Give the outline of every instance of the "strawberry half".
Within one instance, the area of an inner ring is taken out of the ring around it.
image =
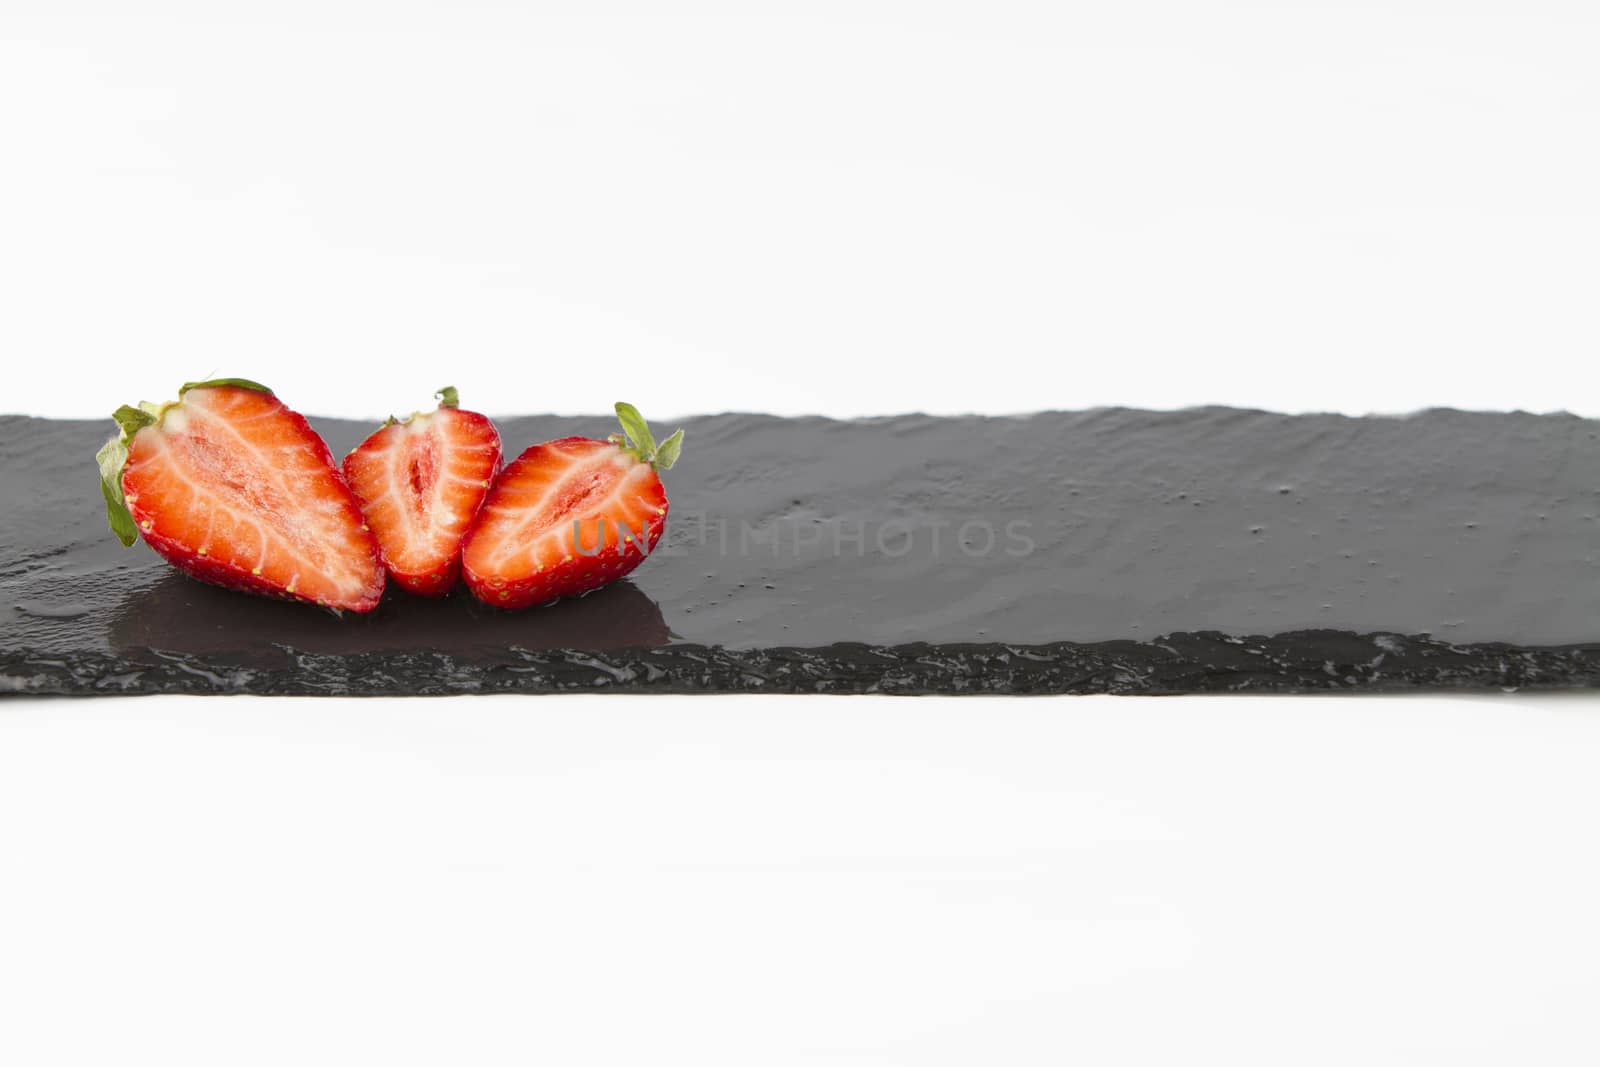
[[[630,404],[615,405],[626,436],[614,435],[606,441],[572,436],[530,447],[504,468],[463,544],[463,571],[469,590],[483,602],[507,608],[520,608],[595,590],[633,571],[656,545],[665,527],[669,503],[657,471],[669,469],[681,453],[683,430],[677,431],[657,447],[642,416]]]
[[[184,384],[176,402],[121,407],[113,416],[122,430],[97,453],[109,524],[124,545],[131,546],[139,535],[175,568],[199,580],[257,594],[312,602],[332,608],[366,613],[377,606],[386,582],[376,541],[364,525],[358,505],[335,468],[327,446],[301,416],[287,408],[264,386],[240,378]]]
[[[414,594],[445,596],[459,581],[462,539],[482,504],[501,462],[501,442],[495,427],[485,415],[459,409],[457,391],[448,386],[437,394],[442,400],[436,411],[416,413],[402,422],[392,418],[345,457],[342,471],[380,545],[387,569],[397,584]]]

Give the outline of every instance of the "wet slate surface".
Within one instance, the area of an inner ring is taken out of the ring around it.
[[[911,416],[851,421],[724,414],[687,420],[685,461],[667,477],[674,512],[662,547],[631,579],[584,599],[508,615],[458,595],[441,603],[392,593],[376,614],[360,619],[216,590],[176,575],[142,545],[125,550],[106,531],[91,458],[111,424],[0,417],[0,688],[16,694],[261,693],[390,694],[565,690],[977,693],[1288,691],[1597,686],[1600,675],[1600,423],[1571,417],[1431,411],[1403,418],[1296,416],[1210,407],[1166,414],[1114,408],[1005,418]],[[508,454],[557,435],[609,433],[608,418],[501,419]],[[339,456],[369,430],[365,423],[312,419]]]

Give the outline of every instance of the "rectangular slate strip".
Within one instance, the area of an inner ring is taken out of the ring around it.
[[[106,530],[92,456],[112,423],[0,418],[0,691],[21,694],[193,693],[430,694],[495,691],[1017,693],[1381,690],[1595,687],[1600,677],[1600,423],[1569,416],[1431,411],[1401,418],[1286,415],[1209,407],[1165,413],[1111,408],[1016,417],[893,417],[847,421],[740,414],[689,418],[684,459],[666,478],[673,509],[666,539],[633,578],[585,598],[515,614],[480,606],[462,592],[442,602],[391,595],[372,617],[348,617],[210,588],[177,575],[142,545],[124,550]],[[570,434],[607,435],[610,417],[501,419],[508,457],[534,442]],[[373,427],[363,423],[312,419],[339,457]]]

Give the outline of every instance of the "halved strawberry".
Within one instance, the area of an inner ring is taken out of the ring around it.
[[[397,584],[415,594],[445,596],[459,581],[462,538],[477,513],[501,464],[501,444],[496,428],[486,416],[458,408],[457,390],[448,386],[437,394],[442,400],[436,411],[416,413],[402,422],[392,418],[345,457],[342,471],[380,545],[389,573]]]
[[[242,379],[222,379],[184,384],[176,402],[122,407],[113,415],[122,430],[97,453],[109,524],[125,546],[140,536],[175,568],[197,579],[253,593],[311,602],[332,608],[366,613],[377,606],[386,582],[377,543],[363,523],[359,507],[335,467],[327,446],[302,417],[286,407],[264,386]]]
[[[604,441],[576,436],[531,446],[507,466],[496,481],[463,546],[463,571],[469,590],[485,603],[517,609],[595,590],[634,570],[657,544],[666,524],[668,501],[657,471],[671,468],[681,452],[683,433],[680,429],[657,447],[642,416],[630,405],[619,403],[615,409],[626,433]]]

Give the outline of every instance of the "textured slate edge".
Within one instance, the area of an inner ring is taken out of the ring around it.
[[[279,647],[233,667],[183,654],[153,651],[138,659],[100,654],[72,658],[17,652],[0,653],[0,692],[11,695],[218,694],[366,696],[499,692],[832,693],[1023,695],[1104,693],[1158,695],[1224,692],[1367,692],[1584,688],[1600,687],[1600,644],[1526,648],[1496,643],[1454,645],[1425,637],[1304,630],[1267,637],[1235,637],[1213,632],[1177,634],[1149,643],[1119,641],[1086,645],[912,644],[884,647],[845,643],[826,647],[743,650],[687,645],[594,652],[503,650],[501,663],[465,662],[443,653],[306,654]]]

